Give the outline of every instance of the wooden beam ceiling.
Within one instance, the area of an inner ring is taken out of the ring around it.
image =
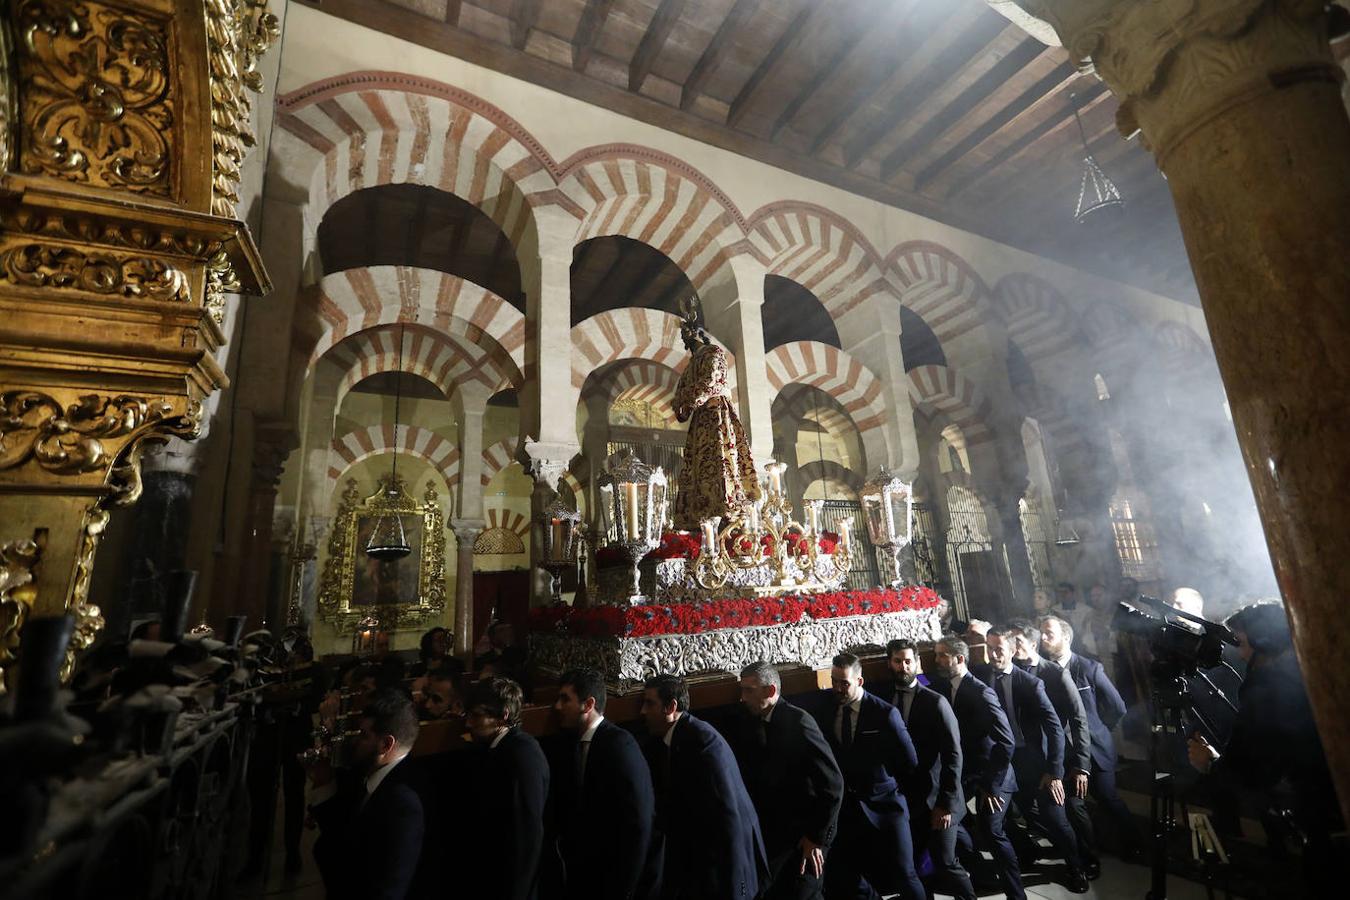
[[[1060,48],[1046,48],[1029,39],[980,0],[559,0],[453,0],[423,16],[403,0],[324,0],[316,9],[560,92],[604,108],[855,193],[1118,278],[1118,259],[1132,246],[1158,260],[1136,283],[1174,296],[1194,294],[1180,244],[1135,215],[1118,228],[1116,246],[1080,246],[1074,223],[1056,207],[1032,202],[1037,190],[1077,178],[1068,88],[1079,89],[1083,108],[1103,117],[1114,107],[1100,83],[1076,73]],[[1167,211],[1166,185],[1145,177],[1138,186],[1138,209]],[[994,194],[1008,207],[989,205]]]
[[[659,54],[665,46],[670,34],[686,5],[686,0],[662,0],[640,43],[629,67],[628,89],[633,92],[639,92]]]

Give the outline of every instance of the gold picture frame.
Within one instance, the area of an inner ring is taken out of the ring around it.
[[[385,631],[420,627],[444,611],[446,596],[445,564],[446,544],[443,512],[434,483],[429,480],[421,502],[409,494],[401,477],[382,476],[375,494],[362,498],[356,479],[347,480],[328,540],[328,555],[323,566],[317,600],[318,615],[341,630],[349,629],[366,616],[378,617]],[[363,551],[375,522],[387,515],[400,515],[412,553],[402,559],[382,562],[367,557]]]

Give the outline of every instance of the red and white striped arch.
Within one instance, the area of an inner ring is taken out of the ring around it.
[[[802,384],[817,388],[833,398],[847,411],[861,434],[881,429],[888,417],[882,398],[882,384],[866,366],[843,351],[830,345],[813,341],[798,341],[779,346],[766,355],[767,376],[775,398],[789,384]]]
[[[898,245],[886,259],[886,273],[900,298],[901,304],[921,316],[945,347],[967,335],[983,332],[985,320],[994,314],[988,299],[988,288],[978,274],[965,260],[941,245],[925,241],[915,241]]]
[[[536,139],[506,114],[480,98],[435,80],[389,72],[354,72],[308,85],[278,98],[278,131],[273,150],[290,182],[309,186],[309,218],[315,227],[334,203],[357,190],[393,183],[410,183],[446,190],[485,211],[518,248],[532,221],[530,195],[546,194],[554,188],[553,163]]]
[[[353,386],[371,375],[398,370],[425,378],[450,398],[458,385],[477,381],[493,393],[516,382],[516,369],[499,354],[470,342],[467,338],[414,326],[404,329],[400,348],[400,326],[391,325],[368,329],[346,339],[329,351],[325,358],[335,363],[343,374],[338,386],[338,404]]]
[[[512,386],[519,386],[524,359],[525,324],[523,314],[497,295],[480,286],[456,276],[434,270],[399,266],[381,266],[352,269],[325,276],[316,290],[301,299],[304,314],[297,314],[297,334],[310,349],[310,367],[331,347],[353,334],[382,325],[407,323],[462,336],[470,342],[497,354],[499,363],[508,369]]]
[[[1044,360],[1072,350],[1080,344],[1081,338],[1076,315],[1056,287],[1045,280],[1031,274],[1017,273],[1006,276],[998,282],[994,292],[994,305],[1006,323],[1009,337],[1018,345],[1030,361]]]
[[[644,308],[627,307],[600,313],[583,321],[571,329],[572,345],[572,385],[579,392],[590,374],[602,366],[621,359],[647,360],[669,367],[677,373],[682,372],[687,364],[689,356],[680,337],[681,318],[662,311]],[[733,354],[714,338],[726,353],[729,379],[735,389],[735,359]]]
[[[515,454],[518,438],[509,436],[486,448],[482,452],[482,468],[480,476],[480,482],[483,487],[487,487],[498,473],[515,462]]]
[[[525,538],[529,534],[530,526],[527,516],[519,512],[496,506],[484,508],[484,516],[487,530],[498,529],[509,531],[521,538]]]
[[[1130,377],[1139,365],[1143,330],[1137,319],[1115,303],[1095,303],[1090,306],[1080,319],[1081,328],[1092,347],[1092,355],[1098,372],[1104,373],[1109,387],[1114,379]]]
[[[949,367],[929,365],[917,367],[909,372],[909,391],[911,400],[915,406],[940,415],[947,421],[958,426],[964,434],[969,447],[989,441],[993,436],[987,423],[989,411],[988,403],[974,383]]]
[[[1181,375],[1196,371],[1212,358],[1212,351],[1202,337],[1194,330],[1184,323],[1175,321],[1164,321],[1155,327],[1153,336],[1162,366],[1172,375]]]
[[[765,259],[768,272],[794,281],[814,294],[834,317],[840,316],[874,296],[892,293],[883,271],[883,261],[868,240],[849,223],[830,211],[809,203],[787,202],[764,207],[752,216],[750,240],[758,255]]]
[[[459,451],[453,442],[432,431],[415,426],[384,424],[355,430],[334,439],[330,448],[328,476],[330,482],[336,482],[348,468],[369,457],[390,452],[406,454],[422,460],[440,473],[450,487],[458,485],[460,477],[460,462]]]
[[[624,364],[616,364],[604,379],[589,379],[586,395],[599,394],[611,405],[619,400],[630,399],[648,403],[661,417],[659,425],[663,428],[680,428],[674,414],[674,396],[680,375],[667,365],[643,360],[635,360]]]
[[[576,245],[595,237],[621,235],[647,244],[667,256],[685,273],[696,290],[704,294],[712,286],[735,283],[727,259],[744,248],[745,233],[736,208],[710,181],[681,161],[646,148],[625,145],[594,147],[567,162],[568,172],[559,182],[558,191],[582,212],[575,240]]]
[[[857,492],[864,483],[864,477],[859,473],[844,467],[834,460],[814,460],[799,467],[798,476],[804,494],[817,480],[825,482],[827,491],[837,490],[845,495],[839,499],[851,498],[856,499]]]

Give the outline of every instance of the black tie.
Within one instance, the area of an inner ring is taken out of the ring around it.
[[[756,733],[759,748],[766,751],[768,742],[767,735],[768,721],[762,717],[758,720]]]
[[[575,750],[575,758],[574,762],[576,783],[579,795],[583,785],[585,772],[585,758],[586,742],[578,741]]]
[[[1007,673],[1000,673],[996,678],[1000,702],[1003,707],[1013,734],[1016,746],[1020,747],[1026,744],[1021,730],[1012,696],[1011,682]]]
[[[852,711],[850,706],[846,705],[843,709],[841,729],[841,747],[846,750],[850,748],[853,739],[852,716]]]

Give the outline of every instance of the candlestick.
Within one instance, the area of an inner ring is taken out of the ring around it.
[[[817,535],[819,530],[818,515],[819,509],[813,500],[806,503],[806,510],[808,529],[812,535]]]
[[[840,536],[840,544],[843,549],[847,550],[850,542],[851,522],[848,518],[840,520],[839,526]]]
[[[777,497],[782,493],[781,470],[777,464],[770,466],[768,470],[770,482],[770,496]]]
[[[760,512],[758,504],[753,504],[749,507],[748,516],[748,527],[751,533],[757,535],[760,529]]]

